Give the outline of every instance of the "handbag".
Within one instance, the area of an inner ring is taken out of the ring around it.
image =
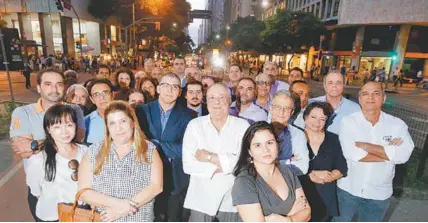
[[[82,193],[89,190],[94,190],[90,188],[85,188],[77,192],[75,199],[75,200],[73,204],[67,203],[58,203],[58,218],[59,222],[101,222],[100,214],[97,210],[96,212],[96,207],[92,207],[92,211],[91,209],[87,209],[80,207],[78,207],[78,201]]]

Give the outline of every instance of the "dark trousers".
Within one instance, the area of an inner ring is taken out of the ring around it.
[[[38,219],[36,215],[36,207],[38,200],[38,198],[31,194],[30,188],[28,186],[28,197],[27,197],[29,208],[34,219],[37,221]]]
[[[177,194],[163,193],[157,196],[155,200],[155,208],[154,206],[155,214],[155,222],[188,222],[190,215],[190,210],[184,208],[184,202],[187,191],[187,187]]]
[[[23,73],[25,77],[26,81],[26,87],[27,89],[31,88],[30,76],[30,72],[28,71],[24,71]]]

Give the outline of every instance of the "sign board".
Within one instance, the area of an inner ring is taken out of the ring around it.
[[[18,32],[18,30],[14,28],[2,28],[2,31],[4,40],[6,55],[6,61],[3,57],[3,53],[1,47],[0,48],[0,70],[6,70],[4,62],[8,61],[9,65],[8,63],[9,70],[14,71],[18,71],[23,69],[23,59],[22,55],[20,42]]]

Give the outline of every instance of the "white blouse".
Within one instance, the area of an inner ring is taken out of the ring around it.
[[[45,171],[46,153],[43,151],[30,157],[28,161],[30,168],[27,169],[26,179],[32,194],[39,197],[36,208],[36,214],[39,219],[46,221],[53,221],[58,220],[57,204],[62,202],[69,203],[73,203],[78,186],[77,181],[73,181],[71,177],[74,171],[67,166],[71,159],[65,158],[58,154],[56,154],[56,173],[54,181],[50,182],[45,179]],[[78,144],[78,150],[75,159],[80,163],[88,148],[87,146]]]

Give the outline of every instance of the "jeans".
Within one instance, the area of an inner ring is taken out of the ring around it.
[[[28,194],[27,199],[29,207],[29,208],[34,219],[37,221],[38,217],[37,219],[36,212],[36,207],[38,200],[38,198],[31,194],[31,191],[29,186],[28,188]]]
[[[389,207],[390,203],[390,198],[383,200],[376,200],[361,198],[353,195],[339,188],[337,190],[338,195],[339,213],[340,215],[333,218],[333,221],[338,222],[351,222],[354,215],[358,213],[357,221],[362,222],[381,222],[383,219]]]

